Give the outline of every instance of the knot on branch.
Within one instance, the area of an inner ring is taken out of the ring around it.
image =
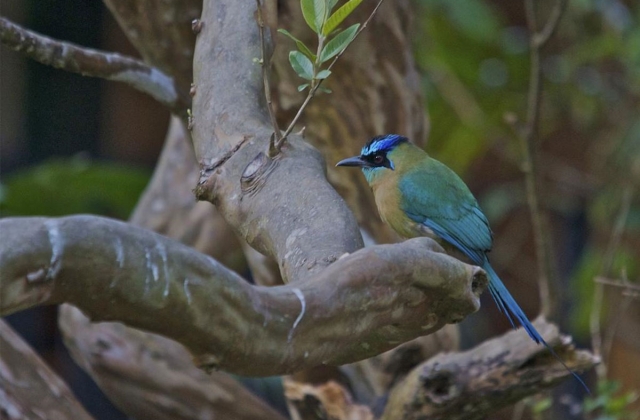
[[[461,394],[461,390],[457,383],[458,382],[455,375],[452,371],[445,369],[440,365],[436,363],[433,367],[420,378],[425,398],[435,405],[441,405],[456,398]]]
[[[260,152],[244,169],[241,179],[241,191],[245,194],[255,194],[264,184],[267,178],[277,165],[277,158],[272,159],[263,152]]]

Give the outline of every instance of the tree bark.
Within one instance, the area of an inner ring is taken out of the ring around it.
[[[521,328],[485,342],[466,352],[442,354],[432,358],[415,369],[393,389],[381,420],[407,419],[454,420],[484,419],[489,414],[545,389],[550,388],[571,375],[545,347],[532,341]],[[591,352],[574,349],[570,337],[561,335],[556,326],[539,317],[533,324],[572,371],[581,372],[591,368],[600,362]]]
[[[96,321],[115,320],[172,338],[182,343],[195,355],[197,364],[206,368],[218,368],[248,376],[264,376],[288,373],[322,364],[339,365],[367,358],[419,336],[431,334],[449,323],[458,322],[479,308],[479,295],[487,284],[484,272],[434,250],[441,249],[429,238],[419,238],[395,245],[381,245],[364,249],[340,259],[317,275],[290,285],[266,288],[251,285],[216,261],[170,239],[124,223],[93,216],[73,216],[59,219],[29,218],[0,219],[3,240],[0,246],[0,299],[0,313],[7,314],[36,305],[70,303],[78,307]]]
[[[0,418],[10,420],[18,419],[29,420],[51,419],[70,420],[91,420],[92,418],[77,400],[69,388],[4,321],[0,319]]]
[[[69,305],[61,307],[61,317],[66,321],[60,325],[65,335],[65,342],[75,360],[94,378],[99,386],[119,408],[135,419],[163,420],[217,418],[232,420],[283,420],[283,417],[225,373],[219,372],[206,373],[194,366],[187,350],[176,342],[163,337],[138,331],[118,323],[92,323],[77,309]]]

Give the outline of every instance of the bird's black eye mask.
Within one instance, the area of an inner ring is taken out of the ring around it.
[[[394,170],[394,166],[392,162],[387,158],[386,152],[377,151],[377,152],[368,154],[360,157],[370,165],[367,166],[373,168],[381,167],[385,167]]]

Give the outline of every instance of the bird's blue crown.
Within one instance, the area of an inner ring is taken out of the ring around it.
[[[373,138],[362,148],[361,152],[361,156],[365,156],[377,153],[386,153],[392,150],[401,143],[408,142],[408,140],[406,137],[396,134],[387,134],[385,135],[377,136]]]

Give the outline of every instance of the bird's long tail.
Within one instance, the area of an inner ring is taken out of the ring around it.
[[[576,373],[571,370],[554,350],[543,338],[531,323],[525,314],[514,299],[493,269],[489,262],[486,258],[482,267],[488,275],[489,281],[489,290],[500,311],[506,315],[514,328],[517,328],[514,322],[514,318],[522,325],[530,337],[538,344],[543,344],[577,380],[590,395],[591,392],[584,382]]]

